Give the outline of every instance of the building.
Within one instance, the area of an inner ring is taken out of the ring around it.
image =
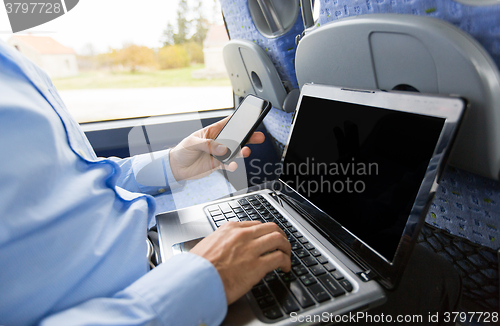
[[[9,39],[7,43],[14,47],[39,66],[48,73],[51,78],[57,78],[73,76],[78,74],[78,68],[76,54],[74,50],[59,43],[50,37],[44,37],[28,35],[14,35]]]
[[[227,74],[223,59],[222,51],[224,46],[229,40],[226,29],[224,25],[214,25],[210,26],[203,44],[203,48],[205,68],[193,72],[193,78],[227,78]]]

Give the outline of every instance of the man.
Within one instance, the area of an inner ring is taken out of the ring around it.
[[[14,49],[0,42],[0,149],[3,161],[0,165],[0,265],[0,325],[19,325],[39,323],[44,325],[103,324],[129,325],[142,324],[195,325],[202,323],[215,326],[223,320],[228,305],[244,294],[268,272],[279,267],[286,271],[290,270],[290,245],[282,231],[274,224],[262,224],[258,222],[229,223],[205,239],[189,254],[177,256],[148,273],[146,240],[147,225],[154,217],[155,203],[152,197],[136,193],[142,189],[152,194],[164,191],[165,187],[143,187],[134,179],[148,161],[149,156],[112,161],[98,159],[78,124],[72,119],[46,74]],[[219,168],[236,169],[236,162],[223,168],[209,153],[224,154],[227,148],[212,141],[228,119],[224,119],[191,135],[172,150],[163,151],[160,156],[165,168],[165,177],[172,188],[177,181],[192,178]],[[263,143],[264,135],[256,132],[248,142]],[[246,158],[251,152],[246,146],[241,152]]]
[[[17,51],[0,41],[0,195],[0,325],[25,325],[30,324],[53,325],[218,325],[224,320],[228,305],[243,295],[268,272],[274,269],[290,270],[290,245],[281,230],[273,223],[246,222],[228,223],[203,240],[187,254],[175,256],[149,272],[146,256],[146,228],[154,217],[155,203],[152,197],[139,192],[154,194],[166,191],[166,187],[143,187],[136,177],[150,168],[149,155],[123,159],[98,159],[78,124],[70,116],[47,75]],[[409,314],[450,311],[457,308],[460,296],[460,280],[453,268],[418,245],[404,273],[399,290],[388,294],[388,303],[370,313]],[[208,173],[218,168],[237,169],[236,162],[224,167],[211,158],[210,153],[222,155],[227,149],[212,140],[225,123],[225,119],[189,136],[173,149],[157,153],[154,168],[159,168],[167,186],[171,188],[178,186],[178,182]],[[254,133],[249,143],[262,143],[265,137],[260,133]],[[245,146],[240,153],[246,158],[251,152]]]

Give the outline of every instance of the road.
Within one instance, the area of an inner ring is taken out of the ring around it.
[[[170,114],[184,112],[202,111],[211,109],[228,108],[233,106],[232,87],[159,87],[157,88],[115,89],[91,89],[59,91],[59,92],[69,111],[78,122],[84,122],[148,116]]]

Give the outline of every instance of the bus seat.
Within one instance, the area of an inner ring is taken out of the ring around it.
[[[265,99],[271,102],[275,108],[282,109],[287,95],[287,92],[275,67],[262,48],[250,41],[246,40],[231,40],[224,46],[223,53],[224,62],[232,85],[234,94],[239,97],[244,97],[249,94],[252,94]]]
[[[221,6],[228,33],[231,40],[224,49],[225,64],[236,96],[236,105],[246,94],[254,94],[270,101],[273,107],[263,122],[280,156],[289,133],[292,115],[299,92],[295,72],[294,61],[296,48],[295,37],[303,32],[304,28],[298,0],[221,0]]]
[[[471,107],[461,127],[449,162],[454,166],[480,175],[498,180],[500,176],[500,98],[500,81],[499,72],[490,56],[474,39],[451,24],[432,18],[419,16],[390,14],[374,14],[347,18],[326,24],[309,32],[300,41],[296,55],[296,72],[300,87],[304,84],[310,82],[362,89],[412,89],[425,93],[458,94],[465,97],[470,103]]]
[[[470,311],[499,311],[499,266],[498,254],[500,254],[500,182],[473,174],[467,171],[449,167],[443,176],[426,218],[426,224],[422,230],[418,242],[443,256],[452,262],[461,275],[463,283],[463,307]]]
[[[331,21],[346,17],[378,13],[394,13],[426,16],[436,18],[450,23],[461,29],[470,35],[480,43],[487,51],[500,69],[500,1],[490,0],[421,0],[403,1],[399,0],[383,1],[377,1],[369,0],[364,2],[349,0],[320,0],[320,9],[317,26],[323,25]]]
[[[310,82],[362,89],[386,89],[415,90],[427,93],[458,94],[468,99],[470,106],[450,157],[450,165],[455,167],[446,170],[426,219],[427,224],[420,239],[426,244],[452,261],[464,280],[464,296],[469,303],[480,304],[480,308],[494,311],[499,309],[499,292],[498,259],[495,253],[500,247],[500,184],[499,180],[500,162],[500,82],[499,72],[493,60],[479,43],[470,36],[449,23],[433,18],[411,15],[387,14],[373,14],[341,19],[307,30],[305,36],[301,38],[296,54],[296,70],[299,86]]]

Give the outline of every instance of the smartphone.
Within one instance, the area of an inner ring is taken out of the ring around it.
[[[270,102],[252,95],[248,95],[241,103],[215,139],[215,141],[226,146],[228,149],[225,155],[220,156],[212,155],[224,164],[231,162],[248,140],[270,110],[272,106]]]

